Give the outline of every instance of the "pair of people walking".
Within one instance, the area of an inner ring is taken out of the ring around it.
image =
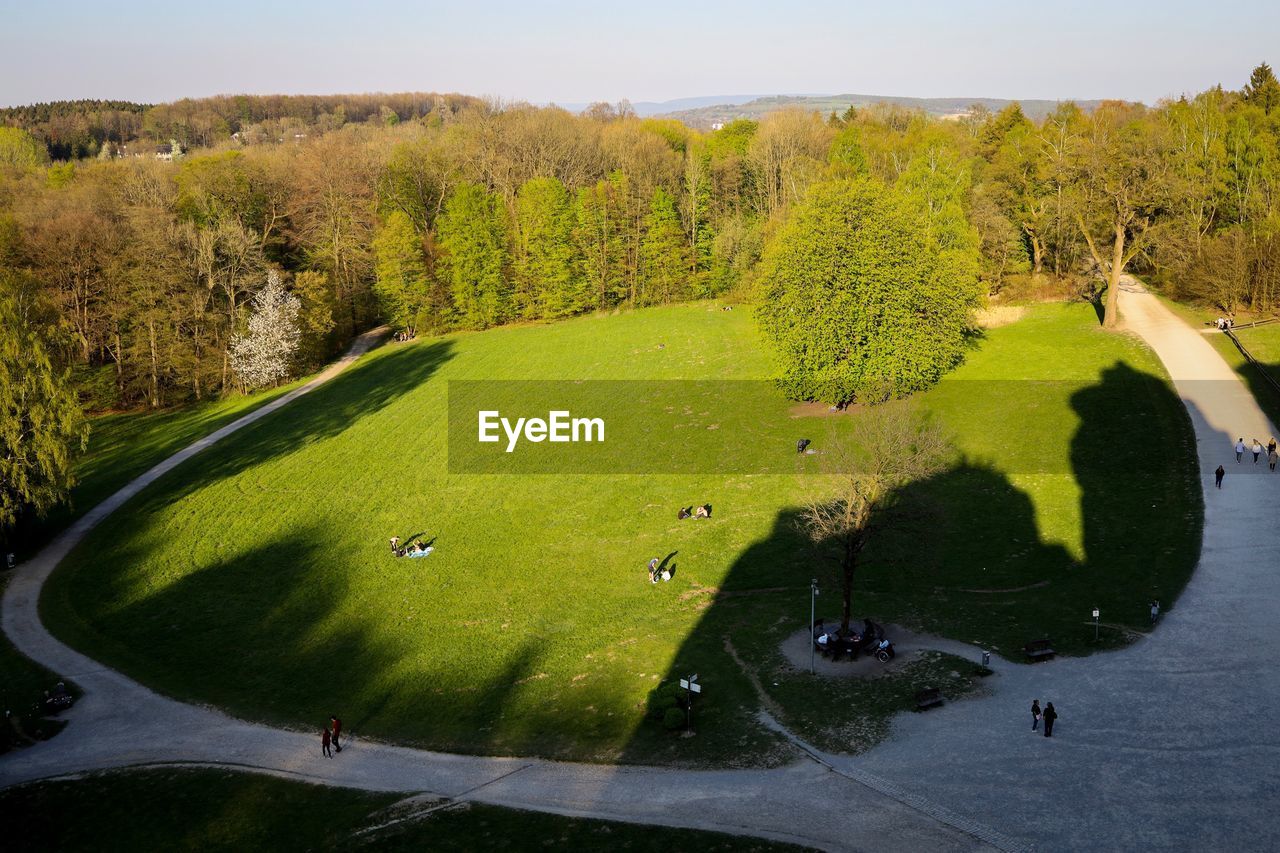
[[[1042,711],[1041,707],[1037,698],[1033,702],[1031,710],[1033,719],[1032,726],[1032,731],[1036,731],[1043,719],[1043,732],[1045,737],[1051,737],[1054,724],[1058,716],[1056,711],[1052,702],[1047,703]]]
[[[325,757],[333,758],[333,751],[342,752],[340,740],[342,729],[342,721],[334,714],[330,719],[329,724],[322,729],[322,753]]]

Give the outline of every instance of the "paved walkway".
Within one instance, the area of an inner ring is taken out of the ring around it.
[[[1237,436],[1264,438],[1274,433],[1251,396],[1206,340],[1177,319],[1134,281],[1119,295],[1126,324],[1160,354],[1190,412],[1199,442],[1201,473],[1226,462],[1230,471],[1222,492],[1206,481],[1206,523],[1202,561],[1182,597],[1151,637],[1122,652],[1028,667],[997,663],[989,696],[898,719],[892,739],[859,758],[820,754],[796,742],[810,757],[787,768],[767,771],[687,771],[439,754],[359,741],[332,762],[319,759],[317,737],[237,721],[217,711],[168,700],[59,643],[39,624],[35,599],[50,570],[90,528],[179,459],[167,461],[91,512],[18,572],[3,601],[3,628],[23,652],[79,683],[87,694],[70,713],[73,724],[53,741],[0,758],[0,786],[80,770],[177,761],[231,765],[313,781],[377,790],[412,791],[564,814],[735,832],[847,850],[1089,849],[1274,849],[1280,846],[1280,820],[1273,811],[1280,785],[1280,737],[1269,729],[1267,716],[1280,702],[1280,641],[1271,627],[1280,604],[1280,544],[1273,532],[1280,475],[1234,463],[1229,444]],[[1034,697],[1054,702],[1062,716],[1053,739],[1030,734],[1027,708]],[[188,456],[336,374],[342,362],[309,385],[194,445]]]

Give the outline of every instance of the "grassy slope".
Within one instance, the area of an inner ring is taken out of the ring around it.
[[[155,412],[145,411],[103,415],[91,418],[89,442],[85,453],[77,462],[75,471],[78,482],[67,503],[19,533],[16,548],[20,559],[30,555],[86,512],[143,472],[191,443],[292,389],[305,380],[256,394]]]
[[[752,378],[769,372],[748,314],[695,305],[454,337],[379,350],[333,383],[170,475],[82,545],[55,577],[42,604],[54,632],[161,689],[276,723],[306,725],[339,708],[353,730],[446,749],[597,759],[759,761],[776,741],[748,719],[757,700],[723,647],[726,635],[756,671],[779,671],[775,641],[807,619],[808,579],[827,576],[791,530],[787,517],[813,485],[798,475],[501,476],[448,474],[444,461],[446,379],[491,378]],[[1148,596],[1174,599],[1198,553],[1199,505],[1186,419],[1150,352],[1131,339],[1100,332],[1089,305],[1039,307],[1023,322],[993,332],[960,373],[924,401],[942,415],[971,463],[936,479],[917,497],[940,511],[875,544],[859,583],[858,611],[1011,651],[1032,637],[1050,633],[1064,652],[1091,648],[1086,610],[1097,603],[1111,622],[1141,624]],[[715,689],[701,714],[701,736],[685,748],[641,721],[645,695],[662,677],[695,666]],[[761,455],[790,446],[797,434],[843,428],[844,418],[799,423],[776,397],[741,415],[756,431],[779,436]],[[423,531],[437,538],[437,552],[426,560],[398,561],[386,554],[385,536]],[[669,586],[644,582],[644,561],[677,550],[680,570]],[[673,508],[707,498],[718,507],[711,522],[676,522]],[[792,708],[801,688],[779,681],[779,701]]]
[[[448,850],[557,848],[665,851],[673,849],[779,851],[800,848],[719,834],[570,818],[477,805],[443,810],[364,837],[355,834],[394,819],[402,813],[387,809],[402,795],[363,792],[222,771],[157,769],[100,774],[77,780],[33,784],[0,791],[0,844],[13,853],[28,851],[247,850],[295,851],[312,850]]]

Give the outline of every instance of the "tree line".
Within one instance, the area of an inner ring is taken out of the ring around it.
[[[1130,269],[1222,309],[1274,309],[1280,294],[1280,83],[1264,64],[1238,92],[1219,88],[1152,107],[1108,101],[1089,114],[1068,103],[1037,123],[1014,105],[993,115],[979,108],[952,122],[888,104],[829,116],[787,110],[704,134],[671,120],[637,118],[624,106],[597,105],[584,113],[450,96],[371,96],[357,103],[345,98],[206,99],[131,111],[118,104],[86,107],[142,115],[159,137],[183,138],[173,161],[116,155],[51,162],[41,139],[18,127],[0,127],[0,292],[23,323],[5,335],[38,335],[52,371],[71,370],[70,389],[86,408],[161,407],[223,394],[314,367],[375,321],[423,331],[471,329],[735,293],[759,303],[761,320],[784,355],[792,394],[842,400],[868,392],[867,378],[897,363],[900,391],[924,386],[959,358],[970,313],[981,297],[1048,287],[1096,298]],[[857,311],[829,327],[806,329],[786,321],[781,305],[821,320],[838,307]],[[253,371],[238,369],[235,348],[287,341]],[[897,347],[911,343],[911,359],[866,344],[888,329]],[[260,321],[251,335],[254,304],[274,304],[285,325]],[[200,109],[225,121],[204,138],[192,129]],[[296,135],[275,127],[256,139],[251,125],[296,120]],[[32,114],[41,120],[78,115],[62,108]],[[268,300],[257,299],[271,279],[279,283]]]

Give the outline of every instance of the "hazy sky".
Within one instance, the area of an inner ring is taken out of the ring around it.
[[[773,0],[637,0],[614,7],[606,0],[451,0],[365,0],[359,3],[336,0],[216,0],[206,3],[175,0],[66,0],[58,5],[0,0],[0,105],[86,97],[153,102],[221,93],[324,93],[382,91],[452,91],[534,101],[657,100],[703,95],[767,93],[835,93],[1056,99],[1114,97],[1147,101],[1221,84],[1237,89],[1260,60],[1280,66],[1280,2],[1127,1],[1085,2],[1030,0]]]

